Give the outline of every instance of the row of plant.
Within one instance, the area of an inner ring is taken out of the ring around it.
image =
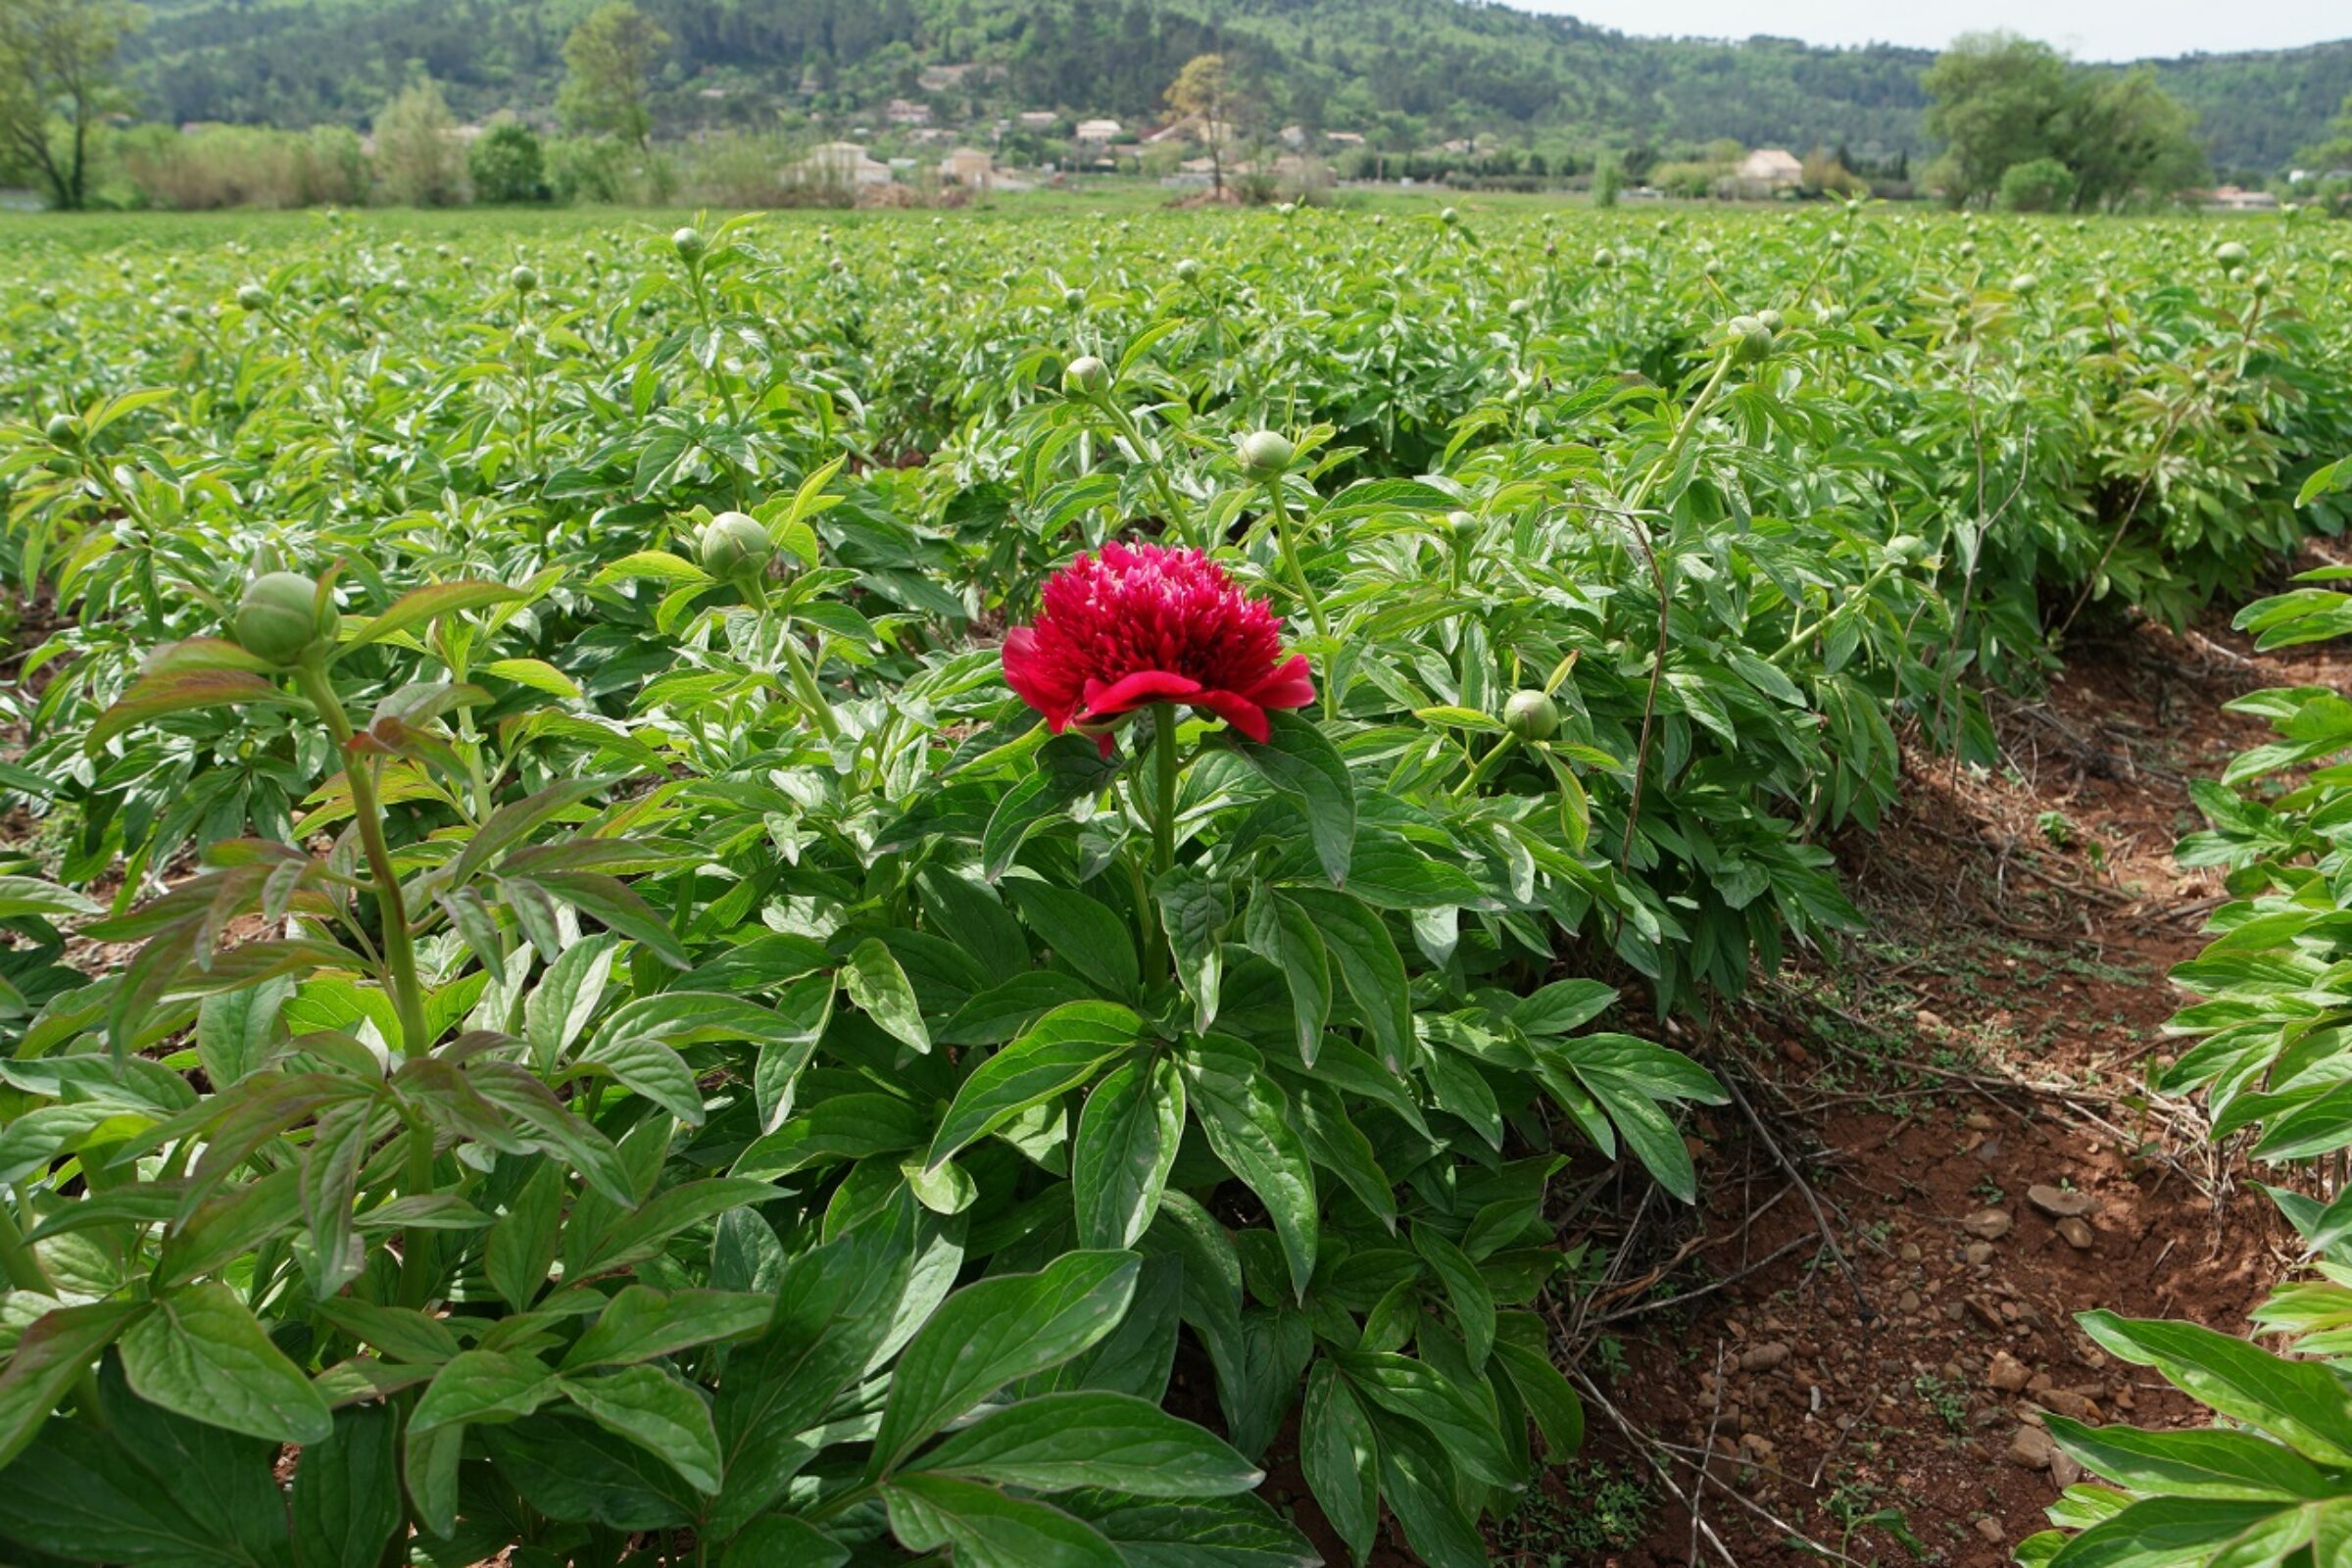
[[[1581,1426],[1541,1307],[1566,1263],[1545,1200],[1568,1160],[1631,1156],[1673,1196],[1696,1189],[1675,1108],[1723,1096],[1707,1067],[1641,1037],[1642,1017],[1693,1006],[1854,920],[1816,836],[1890,804],[1904,743],[1982,751],[1981,681],[2029,675],[2082,601],[2120,596],[2178,615],[2296,537],[2291,489],[2352,427],[2335,263],[2288,226],[2246,255],[2169,228],[1925,224],[1856,213],[1817,223],[1388,224],[1314,215],[1109,226],[725,227],[496,263],[333,224],[286,249],[74,261],[10,297],[0,380],[36,411],[0,457],[11,572],[27,614],[56,619],[19,666],[24,751],[3,779],[46,826],[7,883],[0,1228],[0,1534],[60,1561],[284,1563],[662,1558],[1062,1564],[1309,1561],[1305,1538],[1250,1494],[1284,1432],[1331,1532],[1360,1561],[1387,1516],[1421,1558],[1451,1568]]]
[[[2221,870],[2227,897],[2209,922],[2216,938],[2172,977],[2196,997],[2167,1027],[2184,1046],[2152,1079],[2159,1093],[2203,1097],[2216,1140],[2234,1140],[2288,1180],[2264,1188],[2303,1240],[2314,1276],[2278,1286],[2250,1316],[2258,1333],[2292,1336],[2279,1351],[2192,1323],[2124,1319],[2105,1311],[2082,1315],[2082,1326],[2098,1345],[2128,1363],[2151,1367],[2217,1415],[2211,1428],[2166,1431],[2089,1426],[2047,1414],[2053,1440],[2102,1482],[2070,1487],[2049,1516],[2060,1528],[2024,1543],[2019,1558],[2034,1568],[2127,1561],[2152,1568],[2319,1568],[2352,1558],[2352,1189],[2344,1184],[2346,1151],[2352,1148],[2352,777],[2341,758],[2352,746],[2352,706],[2335,685],[2259,690],[2227,706],[2270,722],[2278,738],[2236,756],[2220,779],[2190,785],[2207,826],[2180,843],[2181,865]],[[2299,574],[2296,589],[2250,604],[2234,620],[2265,651],[2326,642],[2352,631],[2352,596],[2318,585],[2352,577],[2352,568],[2326,566]],[[2314,472],[2305,499],[2352,487],[2352,459]]]

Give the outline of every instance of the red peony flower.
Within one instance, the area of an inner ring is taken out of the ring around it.
[[[1305,707],[1315,696],[1305,657],[1281,658],[1279,619],[1265,604],[1248,598],[1222,568],[1198,550],[1108,543],[1095,556],[1083,555],[1048,581],[1036,624],[1011,631],[1002,656],[1006,681],[1023,701],[1046,717],[1053,732],[1101,724],[1156,702],[1184,703],[1221,717],[1254,742],[1269,736],[1266,710]]]

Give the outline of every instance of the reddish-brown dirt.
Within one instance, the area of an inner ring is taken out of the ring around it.
[[[2324,650],[2252,658],[2243,639],[2211,624],[2182,638],[2145,627],[2075,650],[2042,702],[1995,708],[2005,765],[1988,773],[1916,757],[1896,816],[1837,846],[1871,930],[1833,962],[1798,964],[1687,1045],[1743,1083],[1754,1115],[1725,1106],[1691,1122],[1705,1199],[1695,1212],[1628,1201],[1592,1238],[1614,1251],[1611,1271],[1561,1318],[1601,1396],[1591,1417],[1599,1463],[1554,1474],[1532,1508],[1497,1532],[1500,1562],[1532,1568],[1659,1568],[1708,1562],[1747,1568],[1844,1560],[1996,1568],[2035,1530],[2073,1466],[2040,1437],[2038,1411],[2157,1426],[2197,1420],[2196,1408],[2149,1372],[2109,1359],[2075,1325],[2078,1311],[2185,1317],[2230,1332],[2294,1259],[2282,1226],[2247,1172],[2207,1149],[2195,1113],[2139,1092],[2179,998],[2164,972],[2195,952],[2219,883],[2176,869],[2171,846],[2196,819],[2185,789],[2268,731],[2220,710],[2229,697],[2267,686],[2339,681],[2345,666]],[[1617,1539],[1595,1541],[1591,1516],[1606,1505]],[[1819,1196],[1818,1220],[1789,1167]]]

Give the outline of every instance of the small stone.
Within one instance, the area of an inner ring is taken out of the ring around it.
[[[2049,1409],[2078,1422],[2094,1423],[2100,1418],[2095,1400],[2075,1390],[2052,1389],[2041,1395],[2041,1403]]]
[[[1898,1248],[1898,1256],[1901,1262],[1917,1264],[1923,1260],[1923,1251],[1916,1243],[1905,1242]]]
[[[2078,1250],[2090,1250],[2095,1243],[2095,1233],[2085,1219],[2070,1215],[2057,1220],[2054,1227],[2061,1238]]]
[[[1976,1532],[1985,1541],[1996,1545],[2005,1544],[2007,1537],[2006,1529],[2000,1521],[1990,1516],[1985,1516],[1978,1519],[1975,1523]]]
[[[1989,1242],[1972,1242],[1964,1250],[1963,1255],[1966,1262],[1973,1266],[1980,1266],[1989,1263],[1994,1253],[1994,1250]]]
[[[2098,1211],[2100,1200],[2089,1193],[2063,1189],[2043,1184],[2037,1184],[2028,1188],[2028,1200],[2036,1208],[2053,1218],[2080,1217]]]
[[[1921,1298],[1915,1290],[1904,1290],[1898,1298],[1896,1303],[1898,1311],[1907,1314],[1917,1311],[1921,1304]]]
[[[2008,1450],[2009,1458],[2020,1467],[2035,1470],[2048,1470],[2057,1451],[2047,1433],[2038,1427],[2021,1426],[2013,1438]]]
[[[2030,1370],[2006,1350],[1995,1350],[1986,1375],[1986,1381],[1989,1387],[2004,1393],[2018,1393],[2024,1390],[2031,1376]]]
[[[1958,1322],[1964,1317],[1966,1310],[1965,1302],[1958,1300],[1952,1300],[1944,1303],[1942,1307],[1943,1316],[1949,1321]]]
[[[1939,1030],[1945,1027],[1944,1019],[1940,1015],[1929,1008],[1922,1007],[1915,1010],[1914,1017],[1915,1025],[1924,1030]]]
[[[1772,1464],[1777,1447],[1771,1441],[1760,1434],[1751,1432],[1741,1436],[1740,1445],[1744,1456],[1752,1463],[1763,1465]]]
[[[1987,1138],[1972,1152],[1973,1156],[1980,1164],[1990,1166],[1999,1163],[2003,1156],[2003,1142],[1997,1138]]]
[[[2074,1486],[2082,1479],[2083,1473],[2079,1463],[2063,1451],[2053,1451],[2050,1468],[2053,1480],[2062,1489]]]
[[[1997,1124],[1993,1117],[1984,1111],[1971,1111],[1963,1119],[1964,1125],[1970,1129],[1978,1131],[1991,1131]]]
[[[1752,1372],[1770,1370],[1778,1367],[1788,1360],[1790,1353],[1789,1347],[1784,1342],[1771,1342],[1750,1348],[1740,1353],[1739,1364],[1743,1371]]]
[[[2006,1210],[1995,1207],[1988,1207],[1975,1211],[1961,1220],[1961,1228],[1971,1235],[1985,1241],[1997,1240],[2009,1232],[2014,1224],[2012,1215]]]

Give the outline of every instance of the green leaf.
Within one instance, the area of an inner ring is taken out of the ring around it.
[[[1617,1000],[1617,990],[1590,979],[1569,979],[1548,984],[1522,1000],[1512,1010],[1511,1021],[1525,1033],[1538,1037],[1564,1035],[1596,1017]]]
[[[2075,1537],[2050,1559],[2049,1568],[2202,1568],[2221,1548],[2281,1521],[2293,1528],[2301,1509],[2276,1503],[2185,1497],[2156,1497],[2140,1500]],[[2248,1564],[2276,1562],[2278,1552],[2244,1559]]]
[[[642,1035],[614,1038],[601,1034],[576,1055],[564,1078],[600,1071],[689,1126],[701,1126],[705,1118],[704,1101],[693,1071],[671,1045]]]
[[[1322,1560],[1305,1538],[1254,1495],[1174,1501],[1142,1501],[1115,1494],[1088,1493],[1060,1499],[1067,1509],[1090,1524],[1116,1544],[1127,1568],[1319,1568]]]
[[[1302,1300],[1313,1271],[1318,1239],[1316,1191],[1310,1162],[1290,1118],[1290,1105],[1280,1087],[1264,1071],[1257,1054],[1239,1041],[1208,1035],[1192,1043],[1181,1057],[1193,1110],[1214,1152],[1261,1200],[1280,1240],[1298,1298]]]
[[[590,1376],[564,1376],[560,1381],[563,1392],[599,1425],[659,1456],[699,1492],[710,1494],[719,1492],[724,1466],[710,1406],[696,1390],[654,1366],[638,1365]]]
[[[1005,890],[1021,915],[1058,958],[1094,984],[1115,997],[1133,999],[1139,994],[1140,968],[1133,936],[1127,925],[1109,906],[1082,893],[1025,879],[1006,882]]]
[[[859,942],[841,970],[841,981],[852,1002],[887,1033],[917,1052],[929,1053],[932,1041],[909,981],[897,958],[880,939],[868,938]]]
[[[372,1404],[336,1411],[332,1435],[302,1449],[294,1481],[291,1504],[294,1543],[303,1568],[377,1568],[393,1533],[401,1524],[396,1418],[390,1405]]]
[[[950,1296],[901,1352],[874,1449],[872,1473],[885,1474],[928,1437],[999,1389],[1077,1355],[1108,1334],[1125,1313],[1135,1288],[1140,1259],[1127,1252],[1082,1251],[1065,1254],[1038,1273],[1002,1275],[978,1281]]]
[[[790,1515],[771,1514],[756,1520],[729,1541],[719,1568],[840,1568],[850,1560],[851,1550],[808,1523]]]
[[[453,1358],[440,1369],[411,1413],[406,1432],[413,1438],[441,1427],[479,1421],[513,1420],[528,1414],[560,1393],[554,1372],[532,1356],[497,1350],[469,1349]]]
[[[964,1148],[1032,1107],[1048,1102],[1086,1081],[1102,1063],[1131,1047],[1141,1026],[1136,1014],[1120,1004],[1102,1002],[1081,1002],[1058,1006],[982,1063],[962,1083],[933,1138],[925,1161],[932,1170]]]
[[[1092,1249],[1124,1250],[1138,1243],[1155,1216],[1180,1146],[1187,1112],[1183,1080],[1172,1060],[1157,1057],[1120,1063],[1092,1090],[1080,1114],[1071,1153],[1071,1188],[1080,1246]]]
[[[1128,1568],[1118,1549],[1090,1526],[1045,1503],[1010,1497],[989,1486],[939,1475],[903,1475],[882,1490],[893,1532],[904,1545],[916,1552],[951,1550],[956,1568]]]
[[[484,1272],[499,1296],[517,1311],[526,1308],[546,1283],[559,1249],[565,1184],[563,1169],[555,1160],[543,1157],[491,1228],[485,1242]]]
[[[339,654],[420,627],[441,616],[466,611],[522,600],[526,595],[499,584],[479,581],[459,581],[416,588],[404,595],[383,613],[370,618],[349,617],[344,621],[344,636]]]
[[[1456,1245],[1424,1222],[1413,1225],[1411,1239],[1416,1250],[1438,1275],[1460,1327],[1471,1367],[1483,1368],[1495,1341],[1496,1313],[1494,1298],[1474,1262]]]
[[[1338,1354],[1338,1365],[1360,1395],[1377,1406],[1418,1424],[1435,1438],[1451,1463],[1490,1485],[1510,1488],[1518,1483],[1494,1411],[1425,1362],[1397,1353],[1350,1351]]]
[[[243,703],[288,707],[304,706],[302,701],[260,674],[228,669],[163,670],[142,677],[92,722],[83,746],[94,755],[116,736],[131,728],[171,714],[194,710],[220,710]]]
[[[101,906],[80,894],[34,877],[0,874],[0,920],[32,917],[59,919],[101,914]]]
[[[1367,1560],[1378,1530],[1380,1475],[1378,1442],[1370,1420],[1335,1366],[1327,1360],[1316,1360],[1310,1371],[1300,1416],[1298,1446],[1302,1474],[1332,1528],[1346,1544],[1358,1568]]]
[[[1219,1005],[1223,965],[1222,938],[1233,912],[1228,890],[1196,866],[1176,866],[1153,881],[1152,894],[1161,911],[1161,926],[1173,953],[1179,981],[1194,1004],[1194,1030],[1205,1031],[1213,1021]]]
[[[2175,1431],[2145,1431],[2125,1427],[2092,1428],[2054,1414],[2044,1415],[2045,1426],[2061,1447],[2091,1472],[2138,1493],[2246,1500],[2322,1500],[2332,1494],[2334,1483],[2290,1449],[2252,1434],[2220,1428]]]
[[[1312,920],[1299,906],[1263,888],[1252,898],[1245,925],[1245,941],[1251,950],[1283,973],[1292,999],[1297,1048],[1301,1062],[1311,1069],[1317,1061],[1333,1001],[1327,949]]]
[[[754,1293],[691,1290],[669,1294],[632,1283],[613,1297],[585,1335],[565,1354],[560,1366],[566,1372],[599,1365],[623,1365],[652,1359],[702,1345],[743,1337],[764,1329],[775,1309],[772,1297]]]
[[[297,983],[292,976],[276,976],[252,986],[207,996],[199,1006],[196,1033],[197,1057],[216,1093],[229,1088],[260,1067],[266,1057],[283,1004],[294,995]]]
[[[640,943],[671,967],[682,970],[692,968],[691,958],[670,930],[640,897],[619,878],[598,872],[542,870],[529,880],[618,933]]]
[[[108,1345],[148,1309],[144,1305],[126,1302],[100,1302],[56,1308],[43,1313],[20,1337],[0,1374],[0,1467],[4,1467],[30,1444],[67,1391],[85,1374]]]
[[[1543,1434],[1550,1462],[1563,1463],[1581,1447],[1586,1428],[1581,1398],[1545,1350],[1514,1339],[1509,1332],[1500,1332],[1494,1346],[1495,1356]],[[1534,1335],[1540,1343],[1546,1330],[1541,1319],[1532,1319]],[[1517,1314],[1521,1321],[1530,1321],[1532,1314]]]
[[[1312,920],[1360,1012],[1383,1062],[1393,1072],[1401,1072],[1409,1054],[1412,1036],[1411,1004],[1402,957],[1380,916],[1362,902],[1345,894],[1313,889],[1297,889],[1278,897],[1297,903]]]
[[[1341,754],[1313,720],[1294,711],[1269,712],[1269,740],[1261,745],[1231,736],[1227,741],[1273,786],[1296,803],[1303,813],[1317,858],[1335,887],[1344,884],[1348,876],[1356,832],[1356,804],[1351,780]]]
[[[2271,1433],[2310,1459],[2325,1465],[2352,1465],[2352,1404],[2338,1376],[2323,1364],[2281,1357],[2236,1338],[2187,1323],[2126,1319],[2105,1310],[2078,1314],[2078,1320],[2094,1341],[2122,1360],[2154,1367],[2178,1387],[2223,1414]]]
[[[1263,1474],[1220,1439],[1142,1398],[1114,1393],[1081,1391],[1038,1396],[994,1411],[956,1433],[901,1470],[948,1474],[1042,1493],[1100,1487],[1144,1496],[1179,1497],[1248,1492],[1257,1485]]]
[[[222,1284],[205,1282],[158,1297],[151,1310],[124,1330],[120,1348],[129,1388],[143,1398],[190,1419],[275,1442],[306,1444],[325,1441],[333,1427],[325,1398],[272,1342],[236,1294]]]

